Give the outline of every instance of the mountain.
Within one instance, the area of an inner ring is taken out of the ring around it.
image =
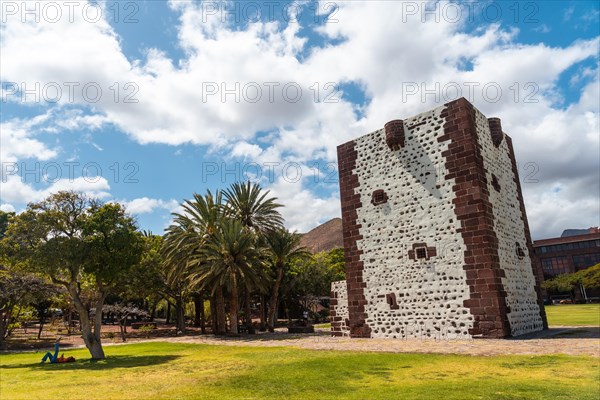
[[[315,253],[323,251],[328,251],[335,248],[343,247],[342,224],[341,218],[335,218],[325,223],[320,225],[308,232],[302,235],[301,245],[307,247],[311,253]]]

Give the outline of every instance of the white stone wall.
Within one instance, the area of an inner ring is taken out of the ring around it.
[[[512,165],[506,140],[503,140],[497,149],[493,144],[487,119],[482,113],[476,110],[476,119],[477,131],[485,168],[489,194],[489,199],[492,206],[494,217],[494,230],[499,242],[499,253],[500,265],[505,273],[502,283],[507,294],[506,302],[511,311],[508,315],[512,336],[529,333],[543,329],[543,322],[541,318],[535,290],[535,278],[532,271],[531,261],[526,244],[525,231],[517,196],[517,186],[513,178]],[[493,175],[495,175],[500,186],[499,193],[492,185]],[[524,257],[518,257],[516,247],[518,242],[524,253]]]
[[[426,113],[404,120],[406,138],[404,148],[393,152],[387,147],[383,129],[356,139],[357,160],[355,172],[358,176],[360,186],[357,190],[361,197],[362,207],[357,210],[362,238],[357,244],[365,253],[360,257],[364,264],[363,281],[367,284],[364,292],[367,303],[365,307],[366,322],[371,329],[371,336],[383,338],[446,338],[469,337],[468,329],[473,327],[473,317],[463,303],[470,295],[463,266],[463,255],[466,248],[461,235],[457,231],[461,226],[454,213],[452,204],[454,179],[445,180],[446,171],[442,154],[448,148],[448,142],[438,143],[436,138],[444,134],[443,126],[445,121],[440,115],[445,107],[439,107]],[[429,260],[410,260],[407,254],[413,243],[421,242],[437,248],[437,255]],[[384,189],[389,199],[386,204],[375,206],[371,204],[372,191]],[[395,293],[399,308],[394,311],[386,301],[386,294]]]

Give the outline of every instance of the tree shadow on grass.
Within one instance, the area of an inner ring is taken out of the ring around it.
[[[9,369],[28,368],[32,370],[46,370],[50,371],[54,370],[58,371],[65,370],[103,370],[119,368],[127,368],[151,366],[167,363],[177,360],[181,356],[169,355],[149,355],[145,356],[110,356],[103,360],[93,360],[89,359],[79,360],[69,363],[57,363],[53,364],[47,363],[34,363],[10,364],[8,365],[0,364],[0,369]]]

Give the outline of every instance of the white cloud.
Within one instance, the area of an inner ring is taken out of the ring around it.
[[[152,213],[159,209],[168,210],[166,211],[173,212],[179,205],[177,201],[172,199],[167,201],[159,199],[154,199],[146,197],[142,197],[128,201],[120,201],[121,204],[123,204],[127,211],[132,214],[143,214]]]
[[[80,177],[73,179],[59,179],[49,184],[46,188],[40,189],[34,188],[33,184],[39,184],[39,181],[29,182],[26,179],[34,176],[21,177],[16,175],[10,175],[3,178],[1,196],[2,201],[18,204],[25,204],[40,201],[52,194],[61,191],[73,191],[85,193],[88,196],[100,199],[105,199],[110,197],[110,186],[105,178],[100,176]]]
[[[10,204],[5,203],[0,205],[0,210],[4,212],[10,213],[11,212],[15,212],[15,207]]]
[[[565,22],[570,20],[572,17],[575,10],[576,9],[572,6],[564,10],[563,15],[563,19]]]
[[[340,212],[339,197],[336,192],[326,197],[320,197],[305,187],[303,181],[296,182],[287,180],[283,177],[281,177],[269,187],[270,195],[277,197],[278,202],[285,205],[281,212],[285,220],[286,227],[291,230],[297,230],[300,232],[306,232],[321,223],[323,223],[332,218],[339,216]]]
[[[564,98],[558,83],[562,75],[585,60],[598,60],[598,39],[576,41],[564,47],[518,43],[519,31],[493,24],[466,33],[463,23],[424,21],[419,16],[407,19],[399,2],[340,2],[335,22],[316,27],[272,22],[251,24],[233,28],[216,17],[203,21],[202,8],[197,3],[171,1],[170,6],[179,13],[178,42],[186,57],[176,65],[161,49],[148,49],[144,60],[130,60],[124,55],[116,32],[104,19],[93,25],[79,18],[73,23],[22,24],[12,19],[1,27],[3,81],[25,82],[29,86],[59,82],[97,83],[105,91],[98,103],[89,104],[76,89],[73,104],[92,109],[91,114],[61,111],[55,115],[55,129],[76,130],[80,125],[100,129],[110,123],[140,143],[209,144],[224,156],[259,162],[297,161],[306,167],[312,159],[335,161],[337,145],[380,127],[390,119],[405,118],[449,100],[431,95],[422,98],[423,88],[432,89],[455,83],[485,115],[502,117],[504,130],[512,136],[521,166],[530,161],[539,165],[538,184],[524,184],[525,198],[534,236],[550,236],[573,224],[592,225],[597,214],[598,178],[598,126],[599,114],[597,69],[580,73],[582,78],[594,80],[584,87],[579,101],[563,107]],[[325,218],[340,215],[336,189],[329,195],[315,195],[307,181],[292,185],[280,180],[270,186],[287,206],[285,212],[290,225],[304,231]],[[5,131],[3,122],[2,157],[51,159],[58,154],[25,131],[12,127]],[[364,117],[356,117],[356,105],[340,98],[336,103],[314,102],[314,93],[328,82],[357,84],[371,100],[362,110]],[[40,192],[12,180],[3,190],[12,200],[38,196]],[[141,213],[167,207],[160,200],[144,198],[132,200],[129,206]],[[314,29],[328,42],[321,47],[309,49],[301,28]],[[297,102],[286,101],[282,91],[284,84],[298,83],[303,95]],[[500,86],[503,95],[496,101],[487,100],[481,88],[488,83]],[[117,80],[122,97],[116,102],[110,89]],[[123,94],[136,92],[137,103],[124,103]],[[258,142],[256,132],[269,132],[268,142]],[[559,223],[548,223],[559,209],[564,211]],[[407,97],[407,84],[415,84],[419,92]],[[259,100],[249,101],[257,87],[263,92]],[[551,191],[557,182],[567,182],[557,194]],[[467,83],[477,84],[473,97],[469,96]],[[234,90],[240,99],[231,94],[222,99],[223,89]],[[571,6],[563,16],[569,20],[575,10]],[[268,82],[275,84],[271,102]],[[533,102],[525,102],[525,96],[533,93]],[[68,102],[64,95],[58,106]],[[207,89],[219,91],[207,96]]]
[[[547,24],[542,24],[533,29],[533,31],[543,33],[548,33],[552,30],[551,29]]]
[[[45,122],[49,116],[45,114],[26,120],[16,118],[0,123],[0,158],[3,163],[13,163],[23,158],[31,158],[44,161],[51,159],[57,156],[57,151],[49,148],[42,142],[32,137],[35,134],[31,132],[38,130],[39,126]]]
[[[232,157],[240,157],[244,159],[249,158],[254,159],[258,157],[262,153],[262,149],[258,145],[249,143],[244,141],[237,143],[233,146],[231,153]]]

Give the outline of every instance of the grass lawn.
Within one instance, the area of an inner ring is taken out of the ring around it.
[[[558,326],[562,325],[567,326],[600,326],[600,304],[564,304],[560,305],[546,306],[545,309],[549,326]]]
[[[107,360],[96,362],[87,361],[89,354],[84,350],[67,351],[67,355],[73,355],[80,361],[70,364],[39,365],[42,352],[0,355],[0,398],[5,399],[198,399],[405,399],[580,399],[597,399],[600,388],[600,371],[598,358],[562,356],[519,356],[479,357],[448,355],[365,353],[304,350],[292,348],[255,348],[166,343],[157,342],[106,347]]]

